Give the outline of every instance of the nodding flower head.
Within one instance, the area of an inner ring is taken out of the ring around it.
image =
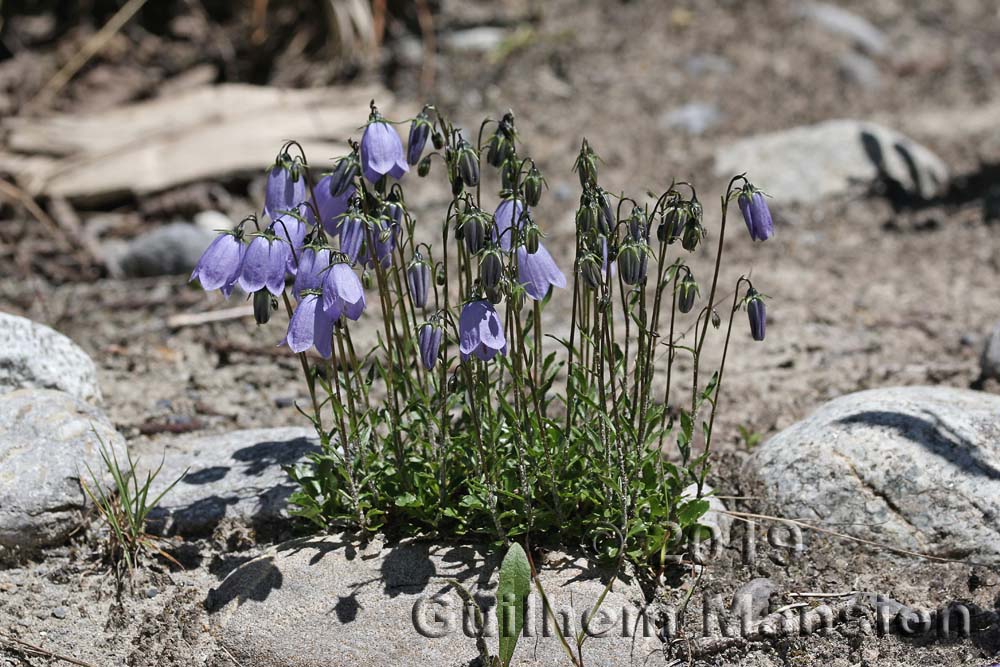
[[[308,199],[307,185],[303,167],[285,152],[276,161],[268,173],[265,194],[264,211],[272,220],[276,219],[281,212],[294,209]]]
[[[219,289],[228,299],[239,277],[246,247],[236,232],[225,232],[216,237],[203,253],[191,275],[190,280],[198,279],[203,289],[207,291]]]
[[[644,241],[648,241],[648,223],[645,211],[641,208],[635,205],[628,221],[628,226],[629,234],[632,240],[637,242]]]
[[[326,272],[323,282],[322,308],[335,322],[344,316],[356,321],[364,311],[366,303],[363,287],[359,278],[354,272],[349,264],[342,262],[336,262]]]
[[[746,299],[746,304],[752,338],[756,341],[764,341],[766,330],[766,310],[763,298],[752,286],[747,290]]]
[[[686,313],[690,312],[699,293],[699,287],[690,270],[685,270],[685,276],[676,284],[677,296],[676,294],[678,310],[682,313]]]
[[[308,228],[302,217],[295,211],[281,212],[272,224],[272,229],[275,236],[288,244],[287,268],[289,273],[295,276],[298,266],[298,261]],[[304,207],[300,210],[305,211],[308,207]]]
[[[468,141],[462,139],[457,147],[456,160],[456,169],[459,177],[464,185],[470,187],[474,187],[478,185],[480,177],[478,158],[476,152]]]
[[[566,277],[558,267],[548,251],[542,244],[538,243],[536,250],[533,254],[525,247],[517,247],[518,281],[523,287],[527,296],[536,301],[540,301],[545,298],[551,287],[566,288]]]
[[[361,166],[356,151],[338,160],[330,177],[328,184],[329,191],[332,197],[338,198],[344,196],[350,189],[353,193],[354,187],[354,182],[361,170]]]
[[[361,264],[373,268],[377,260],[383,268],[387,268],[391,265],[395,248],[399,226],[387,217],[381,217],[377,225],[365,232],[365,241],[361,257]]]
[[[389,123],[385,122],[377,112],[373,112],[372,116],[363,134],[360,147],[360,155],[362,172],[367,180],[374,184],[387,175],[396,179],[401,178],[409,169],[401,140],[397,132]]]
[[[581,258],[579,262],[579,272],[586,286],[591,289],[595,290],[599,289],[603,283],[604,275],[602,271],[602,262],[600,257],[592,253],[588,253]]]
[[[407,154],[407,160],[410,166],[417,165],[420,161],[422,155],[431,132],[432,126],[425,107],[411,123],[408,139]]]
[[[501,320],[493,305],[488,301],[483,299],[469,302],[463,307],[459,322],[459,338],[461,358],[463,362],[473,356],[484,361],[492,360],[497,353],[506,354],[507,345]]]
[[[576,225],[579,232],[585,235],[598,228],[602,214],[597,201],[588,190],[581,198],[581,204],[576,213]]]
[[[307,246],[302,249],[292,291],[296,298],[300,299],[302,294],[308,290],[317,290],[321,288],[326,272],[331,262],[331,251],[327,248],[317,249],[311,246]]]
[[[747,183],[738,196],[738,204],[752,240],[757,241],[765,241],[773,235],[773,220],[764,193]]]
[[[439,351],[443,336],[443,328],[437,322],[430,322],[422,325],[418,332],[418,341],[422,363],[426,370],[433,370],[437,360]]]
[[[356,191],[354,184],[348,182],[346,189],[339,195],[334,195],[332,185],[334,175],[330,174],[319,181],[315,189],[316,202],[319,212],[320,222],[325,232],[330,236],[335,236],[339,234],[342,218],[350,206],[350,202]],[[307,208],[306,218],[310,223],[315,224],[312,208]]]
[[[514,154],[516,135],[513,112],[508,111],[500,121],[496,130],[489,143],[487,153],[487,162],[492,166],[498,168],[502,165]]]
[[[242,261],[238,283],[245,292],[252,293],[264,288],[277,297],[283,292],[290,250],[289,244],[284,240],[269,234],[254,235],[247,248]]]
[[[518,231],[522,223],[523,202],[510,197],[507,197],[502,200],[495,211],[494,216],[494,220],[496,231],[496,237],[500,245],[505,251],[509,251],[511,247],[512,237],[516,231],[511,227],[517,225]]]
[[[326,312],[322,306],[322,297],[315,293],[308,293],[302,297],[291,317],[283,343],[288,345],[293,352],[301,353],[306,351],[313,346],[322,357],[329,358],[332,354],[332,342],[333,328],[336,318]]]
[[[431,271],[430,266],[418,251],[408,266],[406,275],[408,288],[415,307],[423,309],[427,305],[430,288],[431,278]]]

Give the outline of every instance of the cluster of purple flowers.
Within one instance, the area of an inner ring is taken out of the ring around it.
[[[417,163],[426,174],[424,150],[431,137],[438,149],[442,144],[425,111],[412,121],[407,151],[394,126],[382,118],[374,107],[359,144],[336,163],[335,169],[312,186],[304,159],[290,158],[287,144],[268,172],[263,210],[265,226],[252,217],[215,238],[191,274],[207,290],[219,289],[228,298],[236,286],[266,305],[281,297],[292,308],[284,290],[290,279],[295,302],[283,343],[298,354],[312,347],[325,358],[333,354],[332,340],[338,321],[360,319],[367,303],[360,274],[400,268],[413,307],[426,314],[434,284],[433,267],[410,243],[411,261],[403,267],[408,217],[397,186],[388,187],[389,179],[400,179]],[[421,361],[428,370],[436,365],[447,325],[452,324],[463,362],[471,357],[486,361],[508,352],[503,323],[496,309],[505,275],[515,275],[523,294],[536,301],[544,299],[552,287],[564,288],[567,280],[539,239],[540,233],[530,217],[529,206],[537,203],[542,180],[534,166],[526,187],[531,197],[518,199],[519,188],[506,191],[492,218],[475,210],[469,200],[463,219],[465,248],[480,265],[478,281],[466,287],[468,294],[457,321],[447,313],[436,311],[416,330]],[[478,184],[478,156],[462,138],[446,151],[461,186]],[[251,221],[256,229],[245,229]]]

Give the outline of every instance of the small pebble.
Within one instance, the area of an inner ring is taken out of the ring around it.
[[[55,608],[52,612],[53,616],[58,619],[65,619],[67,615],[67,611],[65,607],[60,606]]]
[[[155,587],[149,587],[145,592],[146,597],[149,599],[155,598],[159,593],[158,589]]]

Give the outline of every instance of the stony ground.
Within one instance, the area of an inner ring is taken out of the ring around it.
[[[740,326],[729,363],[713,483],[730,505],[748,511],[768,509],[743,471],[748,449],[737,426],[766,437],[799,420],[830,398],[861,389],[898,385],[937,384],[997,391],[993,380],[980,378],[979,352],[1000,314],[997,297],[1000,246],[993,240],[1000,175],[1000,145],[996,123],[982,127],[961,122],[996,102],[1000,89],[1000,11],[990,0],[838,2],[879,28],[877,35],[846,35],[800,15],[800,3],[792,1],[681,3],[555,0],[534,13],[526,3],[447,3],[445,23],[455,32],[482,27],[472,52],[448,44],[437,62],[432,99],[463,123],[513,108],[524,143],[546,174],[551,187],[537,216],[553,249],[567,248],[578,187],[569,166],[584,135],[603,157],[602,180],[608,189],[639,194],[681,178],[697,183],[711,233],[717,229],[717,197],[727,178],[714,172],[712,156],[740,137],[837,118],[876,120],[926,145],[950,167],[955,184],[944,196],[922,203],[898,201],[870,183],[813,203],[789,205],[772,191],[778,233],[765,245],[751,248],[741,228],[730,231],[728,281],[750,269],[758,286],[770,296],[768,342],[754,345]],[[46,323],[72,338],[96,360],[106,413],[131,445],[146,450],[181,433],[214,433],[240,428],[301,424],[293,402],[305,398],[294,360],[276,349],[281,324],[260,330],[247,318],[197,326],[171,326],[171,316],[225,307],[220,298],[187,285],[185,277],[78,281],[10,261],[0,268],[0,309]],[[225,530],[177,550],[188,569],[172,570],[161,562],[138,576],[135,593],[116,603],[111,582],[92,557],[95,535],[77,535],[72,545],[0,573],[0,632],[97,665],[199,664],[215,653],[204,591],[262,548]],[[773,548],[745,566],[740,538],[701,577],[687,628],[697,635],[703,591],[729,596],[754,576],[774,578],[783,594],[822,591],[878,591],[909,605],[933,610],[957,600],[995,610],[1000,579],[992,568],[912,559],[821,535],[807,535],[807,548],[793,560]],[[986,665],[1000,648],[995,622],[969,639],[904,638],[869,630],[852,620],[827,637],[814,635],[737,645],[697,659],[720,665]],[[384,80],[405,101],[421,102],[413,34],[394,25],[380,64],[360,76]],[[85,220],[111,216],[111,230],[161,224],[176,214],[170,206],[151,211],[138,202],[80,211]],[[223,182],[230,214],[248,211],[261,184],[242,178]],[[32,231],[22,210],[1,208],[0,236],[8,247]],[[0,642],[0,665],[46,665],[48,660]],[[438,216],[445,192],[423,196],[417,215]],[[663,603],[680,601],[689,578],[656,592]],[[554,298],[550,312],[555,322],[566,305]]]

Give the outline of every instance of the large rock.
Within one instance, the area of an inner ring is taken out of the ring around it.
[[[135,447],[142,469],[154,469],[162,463],[162,468],[156,478],[150,496],[154,497],[176,480],[180,480],[164,497],[150,515],[150,530],[160,533],[198,536],[211,534],[222,522],[250,526],[266,534],[288,520],[287,499],[296,488],[283,467],[298,463],[308,454],[319,449],[314,430],[289,427],[281,428],[243,430],[217,435],[170,439],[164,444],[161,440],[144,443]]]
[[[92,471],[103,489],[112,489],[112,482],[100,454],[100,442],[104,443],[123,466],[127,465],[124,440],[98,409],[64,392],[31,389],[17,391],[0,396],[0,547],[29,549],[58,543],[85,524],[87,511],[93,508],[81,485],[81,480],[93,487]]]
[[[783,516],[816,521],[856,536],[938,556],[1000,562],[1000,532],[996,526],[1000,511],[1000,396],[946,387],[901,387],[870,390],[844,396],[825,404],[812,415],[776,435],[758,448],[749,464]]]
[[[363,549],[337,536],[289,541],[235,570],[208,597],[207,604],[220,628],[219,639],[224,652],[240,663],[257,667],[353,667],[357,665],[467,667],[478,655],[474,639],[463,632],[463,604],[446,579],[457,579],[483,606],[487,606],[488,648],[497,652],[495,600],[497,562],[483,551],[467,546],[406,542],[394,547]],[[622,665],[662,664],[651,616],[646,638],[640,621],[637,637],[622,637],[623,622],[631,634],[643,608],[643,593],[633,581],[616,581],[589,627],[594,635],[583,644],[586,664],[614,667]],[[541,577],[545,592],[563,624],[569,617],[579,630],[583,613],[594,605],[604,589],[608,574],[583,560],[564,557],[543,567]],[[530,598],[525,626],[534,627],[534,637],[521,637],[512,664],[521,667],[569,664],[550,622],[544,632],[541,600]]]
[[[70,339],[46,326],[15,315],[0,313],[0,394],[24,388],[55,389],[68,393],[85,401],[96,403],[101,400],[95,365],[88,355],[73,343]]]
[[[715,153],[715,172],[723,178],[746,171],[753,183],[782,202],[813,203],[828,197],[848,193],[859,186],[864,188],[881,181],[890,185],[897,194],[920,200],[931,199],[946,192],[950,176],[947,165],[930,150],[895,131],[879,125],[853,120],[831,120],[817,124],[749,137],[724,146]]]
[[[135,277],[188,274],[193,270],[204,251],[217,235],[214,231],[204,228],[199,225],[182,222],[173,222],[144,233],[129,242],[118,257],[109,261],[117,261],[120,272],[126,276]]]

